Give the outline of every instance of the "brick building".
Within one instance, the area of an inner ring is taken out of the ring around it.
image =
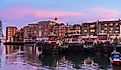
[[[18,30],[17,27],[13,26],[7,26],[6,29],[6,41],[9,42],[13,42],[14,37],[13,39],[13,37],[17,31]]]

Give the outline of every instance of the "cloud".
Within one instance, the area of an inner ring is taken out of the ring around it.
[[[118,11],[117,10],[100,7],[97,7],[87,8],[87,12],[78,12],[62,11],[53,11],[38,9],[34,9],[30,7],[12,7],[14,8],[5,9],[0,11],[0,20],[2,17],[2,21],[4,18],[4,21],[11,23],[27,23],[25,24],[32,22],[37,22],[43,20],[54,19],[52,18],[58,17],[61,23],[62,22],[71,22],[75,23],[78,22],[78,23],[90,21],[103,20],[118,19],[119,19],[120,15]]]
[[[119,12],[117,10],[111,9],[100,7],[94,7],[90,9],[92,10],[91,11],[99,18],[104,19],[110,19],[115,18],[119,16]]]
[[[22,7],[24,8],[11,8],[6,10],[2,10],[0,14],[1,17],[6,19],[9,20],[15,20],[24,19],[24,17],[30,17],[39,19],[40,17],[40,19],[43,18],[47,18],[62,17],[66,18],[71,17],[78,17],[85,16],[85,14],[80,12],[73,12],[59,11],[54,11],[40,10],[36,9],[26,8]]]

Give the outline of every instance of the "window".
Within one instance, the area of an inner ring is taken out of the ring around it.
[[[111,33],[113,31],[108,31]]]
[[[90,32],[95,32],[95,30],[93,29],[91,29]]]
[[[107,28],[104,28],[104,30],[107,30]]]
[[[113,23],[108,24],[111,26],[113,26]]]
[[[119,27],[116,27],[116,29],[119,29]]]
[[[90,25],[91,28],[95,27],[95,25]]]
[[[117,33],[120,31],[115,31]]]
[[[113,30],[113,28],[110,28],[110,30]]]
[[[118,25],[118,23],[115,23],[115,25]]]
[[[107,24],[104,24],[104,26],[107,26]]]
[[[87,30],[84,30],[84,32],[87,32]]]

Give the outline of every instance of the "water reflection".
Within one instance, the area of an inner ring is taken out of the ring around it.
[[[0,70],[70,70],[68,69],[73,70],[78,70],[76,69],[83,70],[88,70],[86,69],[88,68],[84,69],[83,63],[85,59],[89,57],[90,58],[96,63],[98,64],[98,68],[106,70],[120,70],[121,68],[121,66],[112,66],[110,63],[109,59],[107,55],[103,55],[103,56],[96,54],[98,55],[92,54],[88,54],[84,53],[80,54],[70,54],[70,53],[62,55],[43,55],[38,51],[38,47],[36,47],[32,45],[27,45],[23,46],[17,45],[9,45],[5,46],[3,44],[0,48]],[[91,69],[89,70],[93,70],[95,69]],[[96,70],[98,70],[97,68]]]

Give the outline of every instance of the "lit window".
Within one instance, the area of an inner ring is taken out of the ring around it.
[[[111,26],[113,26],[113,23],[108,24]]]
[[[104,24],[104,26],[107,26],[107,24]]]
[[[111,33],[113,31],[108,31]]]
[[[118,23],[115,23],[115,25],[118,25]]]
[[[117,33],[120,31],[115,31]]]
[[[107,28],[104,28],[104,30],[107,30]]]
[[[90,32],[95,32],[95,30],[90,30]]]
[[[84,32],[87,32],[87,30],[84,30]]]
[[[110,28],[110,30],[113,30],[113,28]]]
[[[91,28],[96,26],[94,25],[90,25]]]
[[[119,27],[115,28],[118,29],[119,29]]]

